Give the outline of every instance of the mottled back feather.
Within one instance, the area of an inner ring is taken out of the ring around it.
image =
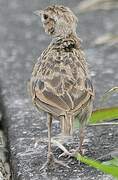
[[[31,80],[30,87],[33,101],[38,108],[48,112],[55,116],[63,116],[66,118],[74,117],[79,114],[83,114],[82,109],[87,102],[92,101],[92,97],[94,96],[94,92],[92,84],[88,74],[87,64],[85,60],[84,54],[80,46],[80,40],[76,36],[70,35],[65,38],[57,38],[53,41],[51,43],[47,49],[43,52],[34,67]],[[71,129],[66,132],[65,128],[65,134],[70,134]],[[87,116],[82,119],[87,119],[88,113]],[[65,125],[63,123],[63,130]]]

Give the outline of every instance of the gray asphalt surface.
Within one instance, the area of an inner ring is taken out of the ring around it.
[[[5,125],[7,129],[7,134],[9,138],[9,144],[11,160],[11,163],[15,180],[30,180],[28,179],[37,180],[55,179],[60,180],[85,179],[111,179],[110,177],[102,174],[102,173],[84,165],[79,166],[76,160],[71,159],[69,162],[71,170],[61,168],[57,168],[51,172],[44,174],[39,172],[40,167],[46,161],[47,143],[42,142],[42,139],[47,137],[46,116],[44,112],[37,112],[35,108],[32,106],[30,97],[27,92],[27,82],[31,75],[32,68],[38,57],[41,53],[43,49],[45,49],[51,40],[44,32],[40,20],[32,12],[36,10],[57,2],[69,6],[72,10],[76,10],[76,14],[79,18],[79,22],[77,30],[79,35],[83,41],[82,45],[85,50],[86,55],[90,68],[92,78],[96,91],[96,97],[94,105],[94,108],[101,106],[99,101],[103,93],[114,86],[117,86],[118,78],[118,59],[118,44],[111,44],[100,46],[95,46],[93,42],[98,37],[108,32],[118,33],[118,23],[117,19],[118,15],[118,10],[102,11],[102,10],[80,14],[77,11],[78,0],[70,1],[54,1],[32,0],[0,0],[0,76],[2,92],[0,93],[4,103],[3,105],[5,109],[4,114],[6,118]],[[96,158],[112,150],[117,147],[118,135],[118,129],[114,126],[105,127],[87,128],[87,144],[85,145],[88,151],[87,155],[91,157]],[[118,99],[115,95],[106,103],[102,104],[102,106],[110,106],[118,104]],[[58,123],[53,123],[53,134],[59,132]],[[75,136],[75,143],[67,144],[68,148],[70,146],[74,147],[77,146],[77,136]],[[58,157],[60,151],[54,148],[54,152]],[[34,147],[35,143],[39,138],[40,140],[36,148]]]

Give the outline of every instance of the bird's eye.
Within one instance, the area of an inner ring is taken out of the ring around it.
[[[44,14],[43,17],[45,20],[48,19],[48,15],[46,14]]]

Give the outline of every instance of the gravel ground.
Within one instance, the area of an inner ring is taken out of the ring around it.
[[[0,0],[0,66],[1,92],[0,96],[2,99],[2,106],[4,110],[3,114],[4,118],[6,131],[8,138],[10,152],[11,166],[15,180],[48,180],[46,179],[55,180],[64,180],[95,179],[99,180],[112,179],[111,177],[100,172],[83,164],[80,166],[76,160],[70,159],[69,164],[72,168],[68,171],[67,169],[60,168],[40,174],[39,169],[46,159],[47,147],[47,143],[43,142],[47,137],[46,114],[42,112],[37,112],[35,108],[32,106],[30,98],[27,92],[27,82],[30,78],[33,65],[43,49],[45,49],[51,40],[44,32],[39,19],[33,15],[33,11],[40,9],[52,3],[59,2],[68,6],[74,11],[76,8],[77,15],[79,18],[79,23],[77,31],[83,42],[82,46],[84,47],[88,62],[90,65],[91,74],[96,90],[96,97],[94,105],[94,108],[101,106],[99,100],[103,93],[110,88],[117,85],[118,79],[117,68],[118,70],[118,63],[117,59],[118,55],[118,48],[117,44],[109,44],[101,46],[95,46],[93,42],[97,38],[102,35],[109,32],[114,33],[118,33],[118,10],[102,11],[102,10],[80,14],[77,11],[78,0],[68,1],[63,0],[59,1],[27,0],[10,0],[12,1],[4,0]],[[113,150],[117,147],[118,137],[118,129],[114,126],[98,127],[87,127],[85,148],[87,149],[87,155],[90,157],[97,158],[102,155],[106,154]],[[104,106],[109,106],[118,104],[118,100],[115,95],[108,102],[101,105]],[[77,137],[77,133],[75,133],[74,141],[68,142],[67,147],[76,147],[78,139]],[[59,133],[59,127],[58,123],[53,123],[53,135]],[[58,156],[61,150],[53,148],[56,156]],[[36,140],[40,139],[36,148],[35,146]],[[64,161],[68,161],[65,158]]]

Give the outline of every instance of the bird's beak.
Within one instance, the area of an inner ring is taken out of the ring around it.
[[[35,15],[40,16],[42,15],[43,11],[41,10],[37,10],[33,12]]]

